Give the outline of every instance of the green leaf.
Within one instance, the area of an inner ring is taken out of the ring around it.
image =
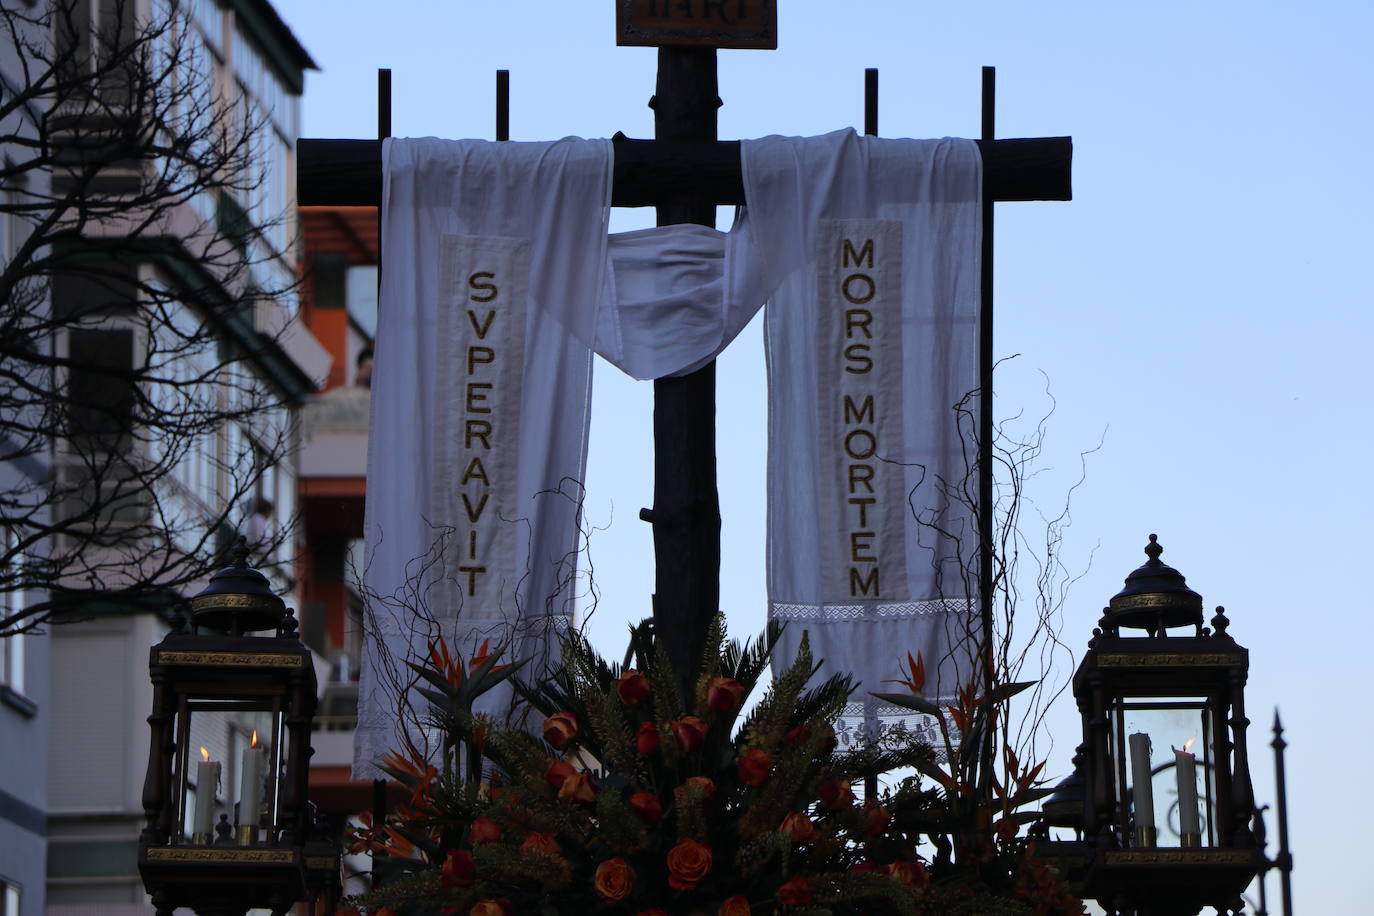
[[[1035,685],[1038,681],[1030,681],[1026,682],[1017,682],[1002,684],[995,686],[992,693],[992,699],[994,703],[1004,701]]]
[[[942,712],[938,705],[928,699],[912,694],[870,692],[871,696],[898,706],[940,718]]]

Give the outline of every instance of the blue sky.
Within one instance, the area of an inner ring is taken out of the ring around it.
[[[1272,801],[1268,725],[1277,704],[1288,729],[1290,802],[1299,907],[1315,912],[1354,913],[1368,907],[1368,881],[1354,877],[1365,831],[1360,798],[1374,745],[1364,701],[1371,601],[1364,534],[1374,507],[1364,482],[1373,446],[1367,369],[1374,322],[1369,268],[1374,65],[1369,46],[1374,7],[1367,3],[1216,2],[1207,4],[804,2],[781,2],[778,51],[720,51],[721,138],[817,133],[862,124],[863,67],[881,68],[881,132],[888,136],[976,136],[981,65],[998,67],[998,136],[1074,136],[1074,202],[997,205],[996,352],[1017,355],[996,380],[999,416],[1044,411],[1046,377],[1057,402],[1038,495],[1051,509],[1077,474],[1079,452],[1097,446],[1076,499],[1064,560],[1088,571],[1068,595],[1062,637],[1078,651],[1153,531],[1209,607],[1226,605],[1235,637],[1251,649],[1251,742],[1257,797]],[[396,136],[492,137],[494,70],[511,69],[512,139],[652,134],[653,49],[614,47],[612,0],[514,3],[281,0],[275,5],[323,69],[307,77],[304,136],[365,138],[375,134],[375,69],[393,68]],[[636,512],[652,502],[650,388],[598,363],[588,484],[593,560],[602,599],[590,630],[604,651],[619,654],[624,621],[646,616],[653,579],[651,534]],[[763,624],[764,371],[758,322],[721,357],[719,437],[724,543],[722,599],[736,634],[755,633]],[[1067,697],[1051,715],[1051,770],[1063,774],[1077,737],[1077,714]],[[616,211],[618,230],[648,225],[651,213]]]

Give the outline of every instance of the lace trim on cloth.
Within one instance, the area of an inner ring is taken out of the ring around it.
[[[834,725],[839,750],[852,750],[862,745],[866,739],[894,731],[908,733],[932,747],[937,761],[946,762],[947,754],[937,721],[933,717],[894,705],[873,700],[869,702],[847,702]],[[957,747],[958,735],[950,722],[951,736]],[[954,702],[954,698],[936,701],[941,707]]]
[[[968,614],[973,608],[972,602],[966,599],[941,599],[940,598],[888,604],[840,605],[818,605],[774,603],[770,605],[770,619],[786,621],[892,619],[925,617],[940,614]]]

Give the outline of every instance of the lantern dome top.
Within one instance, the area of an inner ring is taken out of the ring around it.
[[[206,588],[191,599],[191,612],[193,624],[229,631],[233,635],[280,627],[287,613],[284,601],[273,592],[267,579],[261,572],[248,566],[247,559],[249,552],[245,542],[241,540],[232,550],[233,563],[213,574]]]
[[[1084,825],[1084,802],[1086,795],[1086,781],[1083,771],[1085,761],[1083,748],[1081,744],[1073,759],[1073,771],[1055,786],[1053,792],[1041,805],[1042,819],[1046,826],[1082,829]]]
[[[1110,600],[1105,616],[1113,625],[1146,629],[1155,632],[1172,627],[1191,625],[1200,627],[1203,621],[1202,598],[1198,593],[1187,587],[1184,575],[1159,560],[1163,550],[1155,534],[1149,534],[1149,544],[1144,548],[1149,560],[1126,577],[1124,588]]]

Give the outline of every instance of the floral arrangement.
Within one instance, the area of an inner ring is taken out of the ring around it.
[[[382,767],[411,791],[410,803],[392,817],[355,834],[354,849],[374,851],[378,885],[352,903],[375,916],[424,914],[506,916],[517,913],[698,913],[743,916],[750,913],[1081,914],[1082,906],[1016,837],[1014,806],[1037,794],[1037,767],[1022,771],[1010,790],[998,785],[1004,816],[982,846],[958,838],[966,790],[953,763],[943,770],[931,748],[900,731],[851,753],[837,753],[832,722],[854,688],[845,676],[807,687],[817,670],[804,637],[797,658],[750,710],[747,703],[778,641],[776,628],[746,645],[728,641],[717,619],[696,673],[680,680],[648,625],[633,629],[623,665],[608,665],[578,633],[567,637],[561,670],[543,683],[512,682],[530,709],[543,718],[539,734],[498,724],[471,709],[477,696],[516,673],[521,663],[501,667],[485,647],[467,667],[439,641],[416,671],[445,748],[434,763],[414,750],[388,755]],[[880,797],[859,802],[854,789],[865,777],[901,768],[919,772]],[[907,695],[921,703],[918,662],[912,661]],[[976,717],[978,700],[969,694],[953,709]]]

